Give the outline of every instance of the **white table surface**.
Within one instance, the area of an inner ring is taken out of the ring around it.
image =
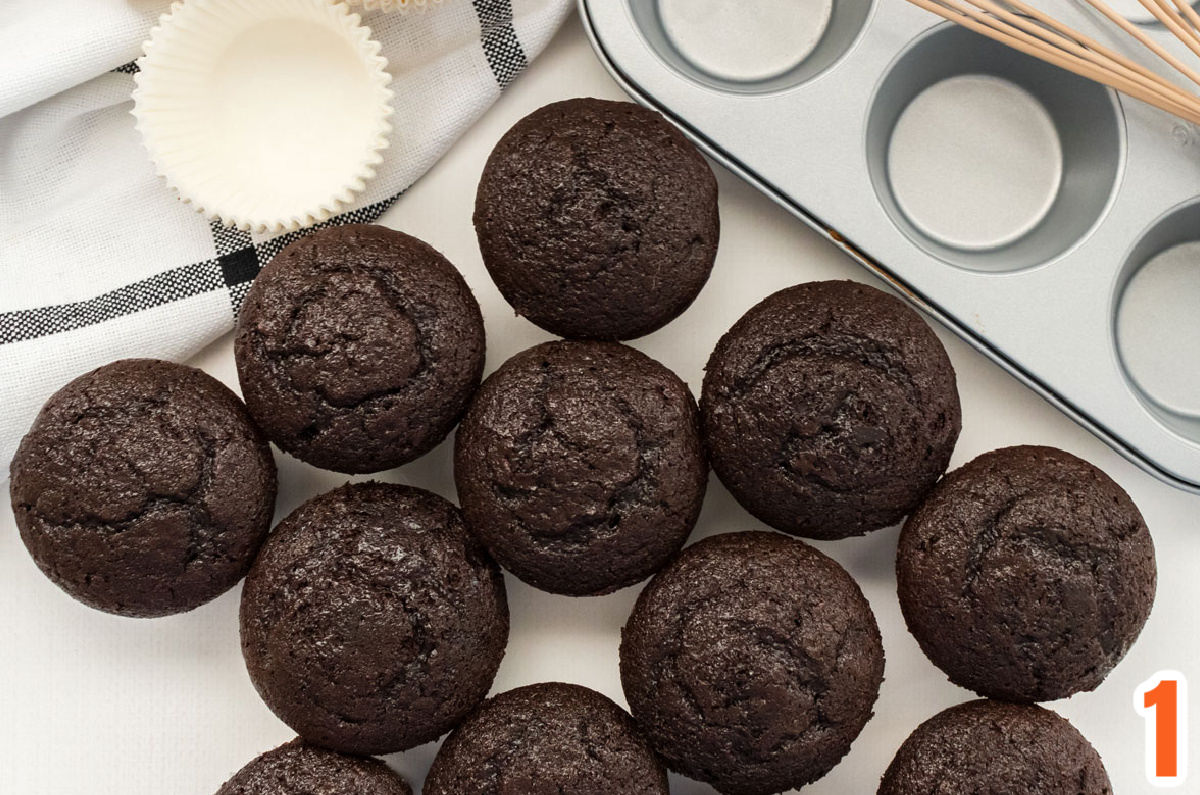
[[[186,615],[154,620],[122,619],[86,609],[62,593],[39,573],[22,547],[9,510],[0,511],[0,793],[135,793],[145,795],[211,793],[243,763],[293,736],[259,701],[245,671],[237,642],[238,588]],[[1098,691],[1050,705],[1073,721],[1101,752],[1118,794],[1145,792],[1142,721],[1132,710],[1134,687],[1160,669],[1177,668],[1200,683],[1200,644],[1194,612],[1199,601],[1200,498],[1170,488],[1135,468],[955,337],[938,328],[956,368],[963,407],[963,428],[952,467],[999,446],[1029,442],[1059,446],[1100,466],[1130,492],[1152,528],[1160,565],[1157,605],[1138,643]],[[576,96],[624,97],[594,57],[577,20],[572,19],[538,61],[436,167],[402,198],[382,221],[431,242],[462,270],[481,303],[487,326],[489,373],[509,356],[550,336],[513,314],[482,267],[471,223],[475,186],[489,150],[511,124],[545,103]],[[735,177],[717,167],[721,193],[722,242],[712,278],[691,309],[668,327],[633,344],[678,372],[698,395],[703,364],[717,339],[745,310],[772,291],[803,281],[838,278],[880,283],[828,243]],[[814,795],[870,795],[898,746],[918,723],[944,707],[972,698],[928,663],[905,628],[896,602],[893,564],[897,527],[862,538],[816,544],[848,568],[862,586],[881,625],[887,657],[886,678],[873,717],[840,766],[804,792]],[[587,684],[624,704],[616,666],[619,634],[639,587],[596,599],[545,595],[507,576],[512,622],[508,651],[495,682],[495,691],[549,679]],[[277,454],[280,471],[279,516],[346,479]],[[694,539],[719,532],[761,528],[713,478]],[[382,476],[454,497],[449,441],[422,459]],[[192,362],[237,388],[229,337],[225,337]],[[418,786],[437,748],[433,743],[387,759]],[[690,795],[713,792],[707,786],[672,776],[672,792]]]

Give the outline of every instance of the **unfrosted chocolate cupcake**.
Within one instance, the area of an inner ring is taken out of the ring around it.
[[[623,632],[620,649],[621,681],[635,720],[671,769],[709,783],[725,794],[762,795],[800,787],[825,775],[843,758],[871,715],[882,679],[884,659],[880,634],[870,608],[854,580],[837,563],[801,541],[773,533],[734,533],[709,537],[687,548],[646,585]]]
[[[239,379],[249,409],[265,432],[281,449],[312,465],[345,473],[377,472],[412,461],[437,445],[456,424],[481,378],[485,352],[484,328],[478,304],[456,268],[435,250],[414,237],[378,225],[344,225],[317,231],[290,244],[263,269],[248,292],[239,317],[235,347]]]
[[[707,466],[700,439],[697,407],[686,385],[671,371],[639,351],[617,343],[560,341],[541,344],[514,356],[485,381],[472,403],[456,436],[455,475],[459,498],[469,526],[502,565],[523,580],[550,592],[577,595],[606,593],[640,581],[661,567],[684,543],[699,515],[707,480]]]
[[[1028,795],[1111,795],[1113,789],[1097,751],[1067,720],[1050,711],[1034,706],[1023,706],[982,699],[947,709],[920,725],[902,745],[882,779],[877,795],[914,795],[918,793],[1018,793]]]
[[[1139,510],[1120,487],[1096,467],[1065,452],[1050,447],[1022,446],[1005,448],[985,454],[946,476],[903,527],[897,557],[899,597],[905,620],[927,656],[956,683],[985,696],[1019,702],[1053,700],[1096,688],[1131,647],[1151,611],[1156,585],[1156,567],[1151,537]]]
[[[668,795],[668,783],[665,769],[628,714],[605,696],[582,686],[558,683],[541,683],[511,690],[487,700],[445,740],[430,770],[423,788],[424,795],[503,795],[507,793],[569,793],[573,795]]]
[[[242,647],[251,679],[269,707],[309,743],[351,754],[380,754],[403,750],[435,739],[453,727],[486,696],[504,653],[508,632],[508,613],[502,574],[467,530],[456,507],[436,495],[413,487],[379,483],[350,484],[309,500],[280,523],[262,549],[245,583],[241,608]]]
[[[246,765],[218,790],[217,795],[355,795],[413,795],[405,780],[379,760],[346,755],[313,746],[297,739],[261,755]]]
[[[867,285],[846,281],[806,283],[774,293],[749,310],[719,341],[707,365],[700,404],[705,437],[713,469],[742,506],[768,525],[788,533],[822,539],[849,537],[894,524],[910,512],[946,470],[959,433],[961,414],[954,370],[940,341],[919,315],[899,300]]]
[[[629,339],[653,332],[683,312],[693,301],[711,273],[719,236],[717,183],[710,167],[692,144],[658,113],[630,103],[588,99],[574,99],[545,106],[520,121],[502,137],[487,161],[478,189],[474,221],[484,262],[500,290],[519,315],[562,337],[607,340]]]
[[[38,567],[71,596],[96,609],[127,616],[159,616],[191,610],[228,590],[245,575],[268,531],[276,497],[276,468],[268,445],[237,396],[220,382],[195,368],[158,360],[132,359],[114,362],[71,381],[47,401],[11,462],[10,498],[21,537]]]

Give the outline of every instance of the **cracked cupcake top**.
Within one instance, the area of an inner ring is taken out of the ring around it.
[[[898,594],[905,620],[927,656],[956,683],[985,696],[1020,702],[1053,700],[1096,688],[1132,645],[1150,612],[1157,583],[1152,537],[1137,507],[1117,484],[1093,465],[1053,447],[1019,446],[988,452],[946,476],[903,527],[897,557]]]
[[[514,356],[484,383],[470,407],[456,438],[455,477],[467,522],[501,564],[526,582],[553,592],[577,595],[605,593],[634,583],[650,575],[681,547],[697,520],[706,485],[707,467],[700,443],[696,405],[686,385],[671,371],[638,351],[616,343],[558,341],[541,344]]]
[[[509,690],[486,701],[445,740],[430,770],[423,789],[424,795],[501,795],[505,793],[545,795],[668,795],[668,783],[665,769],[628,714],[602,694],[574,684],[544,683]]]
[[[418,239],[380,226],[346,225],[319,231],[291,243],[262,270],[248,292],[239,319],[235,350],[238,374],[249,409],[269,437],[285,451],[313,465],[346,473],[376,472],[406,463],[429,451],[447,435],[461,415],[482,374],[485,351],[483,322],[478,305],[458,271],[436,251]]]
[[[621,680],[634,717],[670,768],[713,785],[720,791],[764,795],[802,786],[823,776],[844,756],[870,716],[882,679],[884,662],[881,638],[870,607],[852,578],[837,563],[801,541],[772,533],[733,533],[709,537],[687,548],[646,585],[623,632],[620,651]]]
[[[1028,793],[1032,795],[1112,795],[1111,784],[1098,752],[1066,719],[1046,709],[982,700],[951,707],[921,724],[902,745],[882,779],[877,795],[911,795],[915,793]]]
[[[269,707],[307,741],[348,754],[380,754],[403,750],[435,739],[454,726],[487,695],[508,641],[508,611],[502,575],[481,546],[467,532],[457,508],[435,494],[411,487],[379,483],[350,484],[311,499],[282,521],[264,545],[243,588],[240,620],[243,652],[252,681]]]
[[[895,298],[869,286],[849,281],[810,282],[774,293],[749,310],[719,341],[707,364],[700,405],[705,438],[714,471],[747,510],[776,529],[807,537],[829,539],[857,535],[896,523],[910,512],[946,469],[959,434],[961,415],[954,371],[941,342],[918,314]]]
[[[474,223],[485,265],[499,289],[518,314],[562,337],[611,340],[636,338],[658,329],[686,310],[707,281],[715,258],[719,235],[717,183],[710,167],[694,146],[659,114],[631,103],[589,99],[574,99],[547,105],[519,121],[500,140],[487,161],[477,192]]]
[[[123,615],[151,617],[188,611],[226,591],[245,575],[270,526],[276,493],[276,469],[268,446],[237,396],[217,380],[194,368],[162,361],[130,359],[114,362],[75,379],[49,398],[11,462],[11,501],[21,536],[41,571],[73,597],[94,608]]]
[[[297,739],[261,755],[246,765],[217,791],[217,795],[308,795],[313,792],[322,795],[413,795],[405,780],[379,760],[345,755],[313,746]]]

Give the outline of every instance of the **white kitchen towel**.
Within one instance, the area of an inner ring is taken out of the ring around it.
[[[151,27],[170,4],[165,0],[0,0],[0,481],[6,480],[12,454],[45,399],[72,377],[124,356],[185,360],[232,327],[242,297],[260,267],[301,232],[275,237],[253,235],[213,224],[176,199],[154,172],[130,116],[134,62]],[[420,177],[544,47],[569,10],[572,0],[448,0],[426,12],[363,14],[388,60],[395,94],[393,123],[397,130],[377,175],[352,209],[324,224],[374,221]]]

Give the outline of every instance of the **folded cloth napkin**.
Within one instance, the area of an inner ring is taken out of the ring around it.
[[[176,199],[153,170],[130,116],[134,63],[145,37],[170,3],[163,0],[0,0],[0,481],[5,480],[14,450],[45,399],[70,379],[104,363],[127,356],[185,360],[232,327],[242,298],[260,266],[298,235],[258,236],[213,224]],[[382,45],[393,79],[396,134],[373,181],[352,209],[322,225],[376,220],[404,190],[429,169],[547,43],[571,7],[571,0],[448,0],[425,12],[397,13],[366,12],[364,19]]]

